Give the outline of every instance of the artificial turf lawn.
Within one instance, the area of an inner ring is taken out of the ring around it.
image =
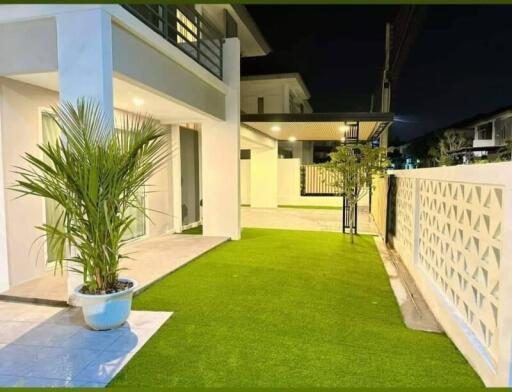
[[[408,330],[404,325],[372,237],[357,236],[355,245],[350,245],[349,237],[336,233],[257,229],[243,229],[243,240],[229,242],[207,253],[153,286],[134,300],[134,309],[175,311],[172,317],[112,381],[112,386],[225,387],[382,386],[482,386],[480,380],[446,335]]]
[[[202,234],[202,225],[199,225],[199,226],[188,229],[182,231],[182,234],[187,234],[198,235]]]

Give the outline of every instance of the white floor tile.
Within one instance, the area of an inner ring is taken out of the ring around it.
[[[105,352],[96,358],[81,372],[75,377],[75,380],[81,380],[98,383],[108,383],[124,366],[130,360],[134,353],[114,352]]]
[[[31,322],[15,321],[0,321],[0,343],[5,344],[9,344],[15,341],[27,333],[37,325]]]
[[[111,331],[92,331],[84,325],[81,309],[53,309],[23,304],[18,308],[0,302],[0,311],[7,310],[0,318],[0,387],[18,386],[29,387],[104,387],[150,338],[172,314],[168,312],[155,312],[133,311],[125,326]],[[28,311],[32,311],[30,316],[21,314]],[[12,319],[4,320],[7,313]]]
[[[25,376],[32,370],[35,365],[34,361],[35,351],[33,347],[27,346],[7,345],[0,349],[0,375],[9,376]]]
[[[61,347],[86,349],[96,351],[102,351],[111,346],[116,341],[122,338],[122,336],[128,334],[129,330],[120,328],[109,331],[92,331],[84,328],[65,341],[63,341]]]
[[[150,328],[148,329],[159,328],[173,313],[165,312],[152,312],[136,311],[132,311],[127,321],[123,326],[123,328],[129,328],[133,329],[144,328]]]
[[[61,347],[82,329],[80,328],[82,327],[69,325],[52,325],[44,323],[36,326],[32,329],[18,338],[14,343],[18,344],[43,347]]]
[[[98,352],[90,350],[78,349],[50,348],[46,346],[38,349],[35,355],[35,364],[26,376],[33,377],[43,377],[68,380],[72,379],[84,369],[90,363],[98,357]]]

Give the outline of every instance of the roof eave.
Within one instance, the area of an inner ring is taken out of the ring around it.
[[[268,55],[272,50],[270,46],[264,37],[259,28],[245,6],[241,4],[231,4],[231,7],[249,30],[264,53],[264,55]]]
[[[253,114],[241,114],[241,122],[331,122],[346,121],[344,122],[369,121],[393,122],[393,113],[369,112],[335,112],[330,113],[275,113]]]

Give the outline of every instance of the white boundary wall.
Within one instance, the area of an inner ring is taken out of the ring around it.
[[[511,386],[512,307],[512,162],[488,164],[396,171],[390,173],[396,176],[395,206],[394,228],[388,238],[415,280],[419,288],[438,320],[452,340],[472,365],[488,386]]]
[[[277,188],[278,205],[309,206],[317,206],[342,207],[342,198],[338,196],[301,196],[300,183],[300,172],[301,162],[297,157],[292,159],[278,159]],[[251,193],[251,169],[251,160],[241,160],[240,172],[241,178],[241,204],[246,205],[250,205]],[[359,206],[368,207],[368,196],[366,196],[360,201]]]

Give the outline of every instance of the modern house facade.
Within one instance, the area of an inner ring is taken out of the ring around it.
[[[204,234],[239,239],[240,233],[239,153],[240,147],[240,56],[263,56],[270,49],[243,6],[217,5],[5,5],[0,7],[0,123],[1,127],[0,216],[0,292],[45,273],[46,248],[37,242],[40,233],[34,228],[51,218],[52,206],[36,198],[26,197],[15,200],[16,194],[7,188],[17,178],[12,169],[23,164],[22,155],[28,152],[39,155],[36,144],[59,137],[58,130],[46,113],[60,102],[76,102],[80,97],[97,100],[106,113],[112,113],[115,123],[120,116],[138,113],[151,116],[167,129],[168,146],[171,156],[165,167],[151,180],[152,192],[142,192],[145,204],[149,209],[149,219],[139,216],[132,236],[142,239],[175,232],[202,222]]]
[[[512,139],[512,107],[507,107],[505,108],[501,108],[489,113],[482,115],[471,124],[474,131],[473,147],[485,149],[486,148],[491,151],[505,145],[506,141]],[[478,155],[482,155],[482,152],[487,150],[481,150]]]
[[[281,205],[342,207],[342,199],[330,185],[331,181],[317,164],[326,161],[329,153],[341,144],[377,140],[383,135],[392,119],[392,115],[388,113],[314,113],[309,101],[311,95],[301,75],[296,73],[249,76],[242,77],[241,84],[242,123],[241,128],[241,199],[243,205],[260,208],[275,208]],[[361,201],[360,205],[368,208],[369,198]]]

